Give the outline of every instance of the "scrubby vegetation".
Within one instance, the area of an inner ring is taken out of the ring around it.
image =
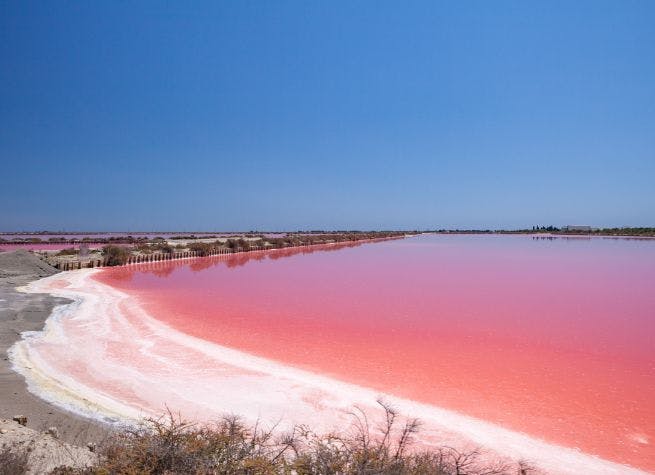
[[[60,468],[54,472],[59,475],[90,474],[195,474],[199,475],[226,474],[369,475],[465,475],[525,475],[538,473],[524,463],[513,463],[493,459],[479,450],[461,451],[447,446],[429,451],[413,449],[414,437],[419,430],[419,421],[410,419],[403,422],[394,409],[381,402],[385,414],[381,421],[371,421],[364,412],[356,409],[352,412],[353,424],[348,433],[340,434],[317,435],[306,427],[298,426],[283,434],[274,428],[266,430],[259,425],[250,428],[237,417],[228,416],[212,425],[199,426],[188,423],[170,413],[159,419],[149,419],[137,428],[118,431],[96,450],[101,459],[97,466],[82,470]]]
[[[187,248],[191,251],[195,252],[199,256],[207,256],[211,252],[219,247],[220,244],[214,243],[198,242],[194,242],[187,245]]]
[[[74,248],[66,248],[68,249],[63,249],[59,251],[54,255],[58,256],[68,256],[77,255],[79,254],[79,250]]]
[[[150,249],[155,252],[160,252],[169,254],[173,252],[173,247],[170,245],[165,241],[159,241],[161,242],[156,242],[149,245]]]
[[[162,237],[148,239],[129,236],[107,238],[104,242],[112,242],[102,248],[102,259],[95,255],[88,259],[88,243],[82,241],[79,245],[85,252],[78,252],[73,249],[66,249],[50,255],[44,255],[50,264],[64,270],[86,267],[122,265],[128,263],[150,262],[180,257],[200,257],[218,254],[246,252],[257,250],[293,248],[302,246],[341,243],[353,243],[370,240],[400,237],[414,233],[383,231],[367,232],[349,231],[343,232],[278,233],[272,236],[252,232],[221,239],[214,236],[212,241],[208,236],[177,236],[170,238],[178,241],[172,243]],[[73,256],[78,253],[81,259],[57,259],[64,257]]]
[[[102,252],[105,259],[105,265],[110,266],[122,265],[126,264],[131,254],[130,250],[120,246],[110,245],[103,247]]]
[[[145,243],[137,244],[133,249],[138,252],[142,254],[163,253],[170,253],[174,252],[174,247],[170,245],[165,241],[157,241],[150,243]]]

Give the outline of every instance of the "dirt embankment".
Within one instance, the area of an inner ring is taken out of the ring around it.
[[[25,250],[16,250],[18,251],[6,252],[0,252],[0,285],[22,285],[33,280],[55,274],[57,270],[30,252]]]
[[[7,351],[21,337],[21,333],[28,331],[40,331],[55,306],[67,303],[65,299],[55,298],[47,294],[30,294],[19,292],[15,288],[34,280],[52,275],[59,272],[30,252],[23,250],[0,253],[0,419],[11,420],[14,416],[21,415],[27,417],[27,427],[35,430],[39,433],[56,426],[60,441],[85,445],[89,442],[100,441],[106,437],[108,428],[99,423],[80,417],[51,405],[29,392],[22,376],[12,370]],[[0,434],[0,446],[6,437],[6,434]]]
[[[60,440],[58,430],[53,427],[41,432],[26,427],[13,420],[0,419],[0,472],[20,474],[41,474],[50,473],[53,469],[63,466],[75,468],[82,468],[94,465],[97,461],[97,456],[93,451],[95,446],[79,447]]]

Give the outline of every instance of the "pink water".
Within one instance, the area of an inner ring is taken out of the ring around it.
[[[582,240],[535,240],[526,236],[424,236],[403,240],[347,247],[333,252],[281,251],[271,253],[117,268],[104,270],[94,278],[137,297],[151,315],[185,333],[260,356],[409,399],[447,408],[592,454],[648,470],[655,470],[655,242],[600,239]]]
[[[35,250],[52,251],[57,251],[65,249],[74,248],[79,249],[79,244],[61,243],[0,243],[0,252],[5,251],[10,251],[22,249],[33,251]],[[102,244],[91,244],[88,248],[98,248],[102,247]]]
[[[129,236],[136,238],[146,238],[151,239],[157,237],[161,237],[168,238],[178,236],[187,236],[193,234],[200,238],[209,235],[224,235],[227,233],[189,232],[164,232],[160,233],[138,232],[107,232],[105,233],[0,233],[0,237],[8,241],[16,239],[39,239],[46,241],[52,238],[73,240],[92,239],[122,238]]]
[[[78,243],[73,244],[69,243],[0,243],[0,252],[22,249],[30,251],[58,251],[71,248],[79,250],[81,245]],[[86,244],[89,249],[100,249],[107,244],[89,243],[91,244]],[[117,243],[113,243],[114,246],[129,247],[133,244]]]

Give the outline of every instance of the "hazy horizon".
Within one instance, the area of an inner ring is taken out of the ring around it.
[[[80,233],[84,234],[121,233],[147,234],[158,233],[200,233],[204,234],[219,233],[270,233],[293,232],[350,232],[385,231],[410,231],[431,232],[443,230],[448,231],[510,231],[533,230],[533,225],[520,227],[497,227],[493,228],[456,226],[437,226],[429,228],[356,228],[328,228],[258,229],[153,229],[102,229],[98,230],[90,229],[73,229],[65,230],[43,229],[0,230],[0,234],[73,234]],[[634,228],[645,227],[650,228],[655,226],[597,226],[589,225],[592,229],[615,228]],[[568,223],[564,225],[551,225],[560,229],[566,226],[588,226],[586,223]],[[540,224],[534,226],[548,226],[552,224]]]

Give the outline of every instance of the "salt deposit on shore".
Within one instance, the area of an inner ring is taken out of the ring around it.
[[[164,325],[145,313],[134,298],[92,278],[93,273],[102,271],[90,269],[59,274],[31,283],[23,289],[27,292],[46,292],[69,299],[73,302],[57,307],[42,332],[34,332],[12,347],[11,355],[14,368],[26,377],[31,391],[54,404],[86,416],[108,421],[136,420],[144,416],[161,414],[167,407],[199,422],[215,420],[225,413],[241,414],[249,421],[259,420],[271,425],[280,422],[282,427],[292,424],[306,424],[318,431],[343,430],[350,422],[349,412],[355,405],[374,416],[380,393],[227,348],[183,334]],[[603,460],[576,450],[552,445],[532,437],[450,411],[386,395],[381,396],[406,416],[421,418],[423,425],[419,438],[422,445],[456,445],[481,446],[502,456],[527,460],[554,473],[642,473],[635,469]]]

